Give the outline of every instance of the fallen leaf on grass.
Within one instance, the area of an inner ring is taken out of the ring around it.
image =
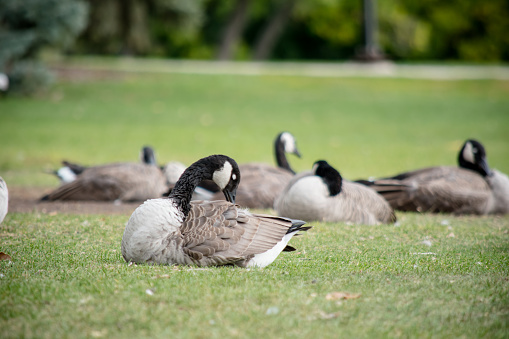
[[[355,299],[359,298],[361,295],[362,294],[356,294],[345,292],[332,292],[326,295],[326,300],[330,300]]]
[[[0,260],[7,260],[12,261],[11,255],[10,257],[8,254],[7,254],[3,252],[0,252]]]

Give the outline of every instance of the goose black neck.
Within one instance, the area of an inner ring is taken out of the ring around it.
[[[316,175],[321,177],[324,182],[327,186],[329,191],[329,196],[336,196],[341,192],[342,188],[342,178],[339,172],[325,161],[322,160],[314,163],[318,165],[315,172]]]
[[[156,165],[156,161],[154,151],[151,147],[145,146],[142,150],[142,162],[149,165]]]
[[[199,160],[185,170],[177,182],[169,195],[169,198],[176,202],[178,208],[186,217],[190,210],[190,202],[195,188],[204,180],[212,180],[212,172]]]
[[[293,170],[290,166],[288,161],[286,157],[285,148],[285,146],[281,139],[283,133],[279,134],[275,141],[275,154],[276,160],[278,167],[285,169],[289,171],[294,174],[296,173]]]

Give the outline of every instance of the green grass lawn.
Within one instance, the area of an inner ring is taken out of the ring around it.
[[[312,222],[314,228],[291,242],[299,251],[282,254],[276,262],[264,269],[168,267],[164,266],[127,266],[120,255],[120,241],[128,216],[10,213],[0,227],[0,250],[10,255],[13,261],[0,261],[0,338],[79,338],[83,337],[122,338],[164,337],[179,338],[307,338],[370,337],[508,338],[509,326],[509,217],[462,217],[398,213],[398,225],[366,226]],[[121,77],[76,83],[59,83],[44,96],[32,98],[0,98],[0,174],[10,186],[57,186],[57,180],[43,172],[58,167],[62,158],[90,165],[116,161],[137,161],[139,149],[148,143],[156,149],[160,163],[176,159],[187,164],[212,153],[225,153],[240,162],[257,161],[273,163],[273,139],[282,129],[294,133],[303,157],[289,159],[296,171],[309,169],[314,161],[325,158],[347,178],[380,176],[429,165],[455,165],[459,147],[466,138],[478,138],[487,148],[489,165],[509,174],[509,82],[499,81],[433,81],[390,79],[168,74],[132,74]],[[330,300],[333,292],[346,292],[357,298]]]
[[[264,269],[247,270],[229,267],[201,269],[187,267],[177,268],[165,266],[128,266],[122,259],[119,245],[127,216],[84,216],[24,214],[9,215],[1,229],[1,249],[12,256],[12,262],[0,261],[0,309],[0,337],[5,338],[34,337],[44,338],[69,337],[139,338],[144,337],[199,338],[250,337],[284,338],[391,337],[431,337],[450,338],[507,337],[509,313],[508,218],[492,217],[454,218],[442,215],[429,215],[399,214],[400,222],[397,226],[350,226],[343,224],[315,223],[312,230],[291,242],[299,251],[282,254],[275,263]],[[360,296],[354,299],[329,300],[328,295],[335,292],[344,292]]]

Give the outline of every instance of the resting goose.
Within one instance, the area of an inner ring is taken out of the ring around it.
[[[161,197],[168,189],[169,185],[165,172],[156,166],[138,163],[118,163],[88,168],[73,181],[69,183],[62,185],[41,199],[49,201],[60,200],[116,201],[142,201],[153,198]]]
[[[83,173],[88,167],[78,164],[74,163],[65,160],[61,163],[64,166],[53,172],[60,180],[62,184],[65,184],[76,180],[77,176]],[[155,153],[153,149],[149,146],[144,146],[140,152],[140,162],[143,163],[156,166],[157,165],[155,157]]]
[[[295,173],[291,168],[286,157],[286,153],[292,153],[299,157],[301,156],[297,148],[294,136],[288,132],[282,132],[277,137],[274,144],[275,148],[275,156],[278,167],[261,163],[252,163],[242,164],[239,166],[243,179],[237,191],[237,196],[236,201],[239,205],[250,208],[257,208],[264,209],[273,207],[275,198],[279,195],[286,185],[291,179]],[[222,198],[220,192],[212,196],[212,200],[217,200]]]
[[[462,214],[504,214],[509,213],[509,178],[499,171],[490,169],[487,162],[485,149],[481,143],[470,138],[463,145],[458,156],[459,167],[446,166],[432,167],[402,173],[395,176],[371,181],[365,180],[358,181],[374,189],[386,198],[393,208],[404,211],[435,212]]]
[[[311,227],[303,227],[304,222],[266,215],[254,214],[234,204],[236,192],[241,176],[238,166],[234,160],[224,155],[213,155],[199,160],[186,169],[167,198],[147,200],[134,211],[126,225],[121,244],[121,252],[126,262],[178,265],[195,265],[200,266],[233,265],[244,267],[265,267],[274,261],[282,250],[295,250],[287,244],[297,232],[307,230]],[[190,201],[195,187],[204,179],[215,181],[225,196],[227,201]]]
[[[6,183],[2,177],[0,177],[0,224],[1,224],[5,217],[8,211],[8,189]]]
[[[395,214],[387,202],[373,190],[362,185],[342,179],[340,173],[325,161],[321,160],[314,163],[313,170],[298,174],[293,178],[276,200],[274,207],[278,215],[307,221],[346,222],[371,225],[383,223],[391,223],[396,221]]]

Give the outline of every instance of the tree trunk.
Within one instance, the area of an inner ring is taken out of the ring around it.
[[[234,49],[238,43],[247,22],[247,18],[248,8],[252,0],[238,0],[230,18],[228,22],[224,32],[219,46],[217,55],[217,59],[222,60],[230,60],[232,57]]]
[[[270,57],[276,44],[283,32],[286,25],[289,20],[295,4],[295,0],[288,0],[283,3],[273,14],[261,34],[255,45],[253,57],[256,60],[264,60]]]

